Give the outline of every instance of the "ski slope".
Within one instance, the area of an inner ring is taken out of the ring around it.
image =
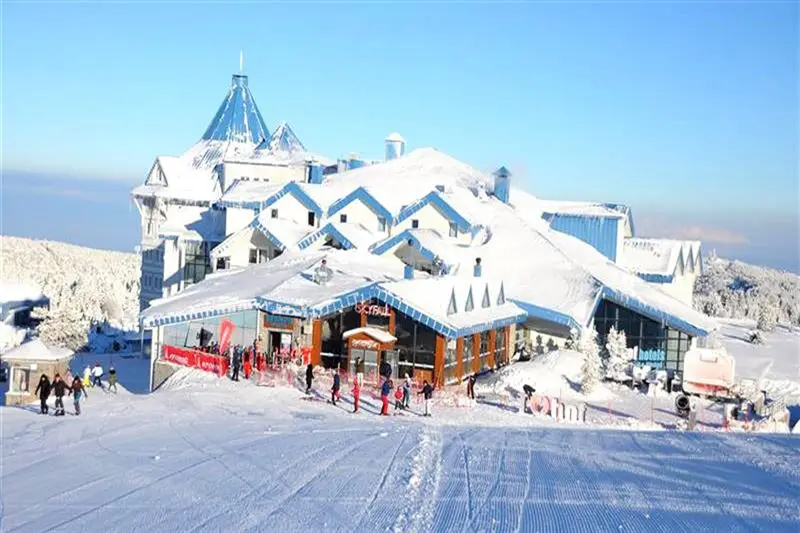
[[[321,384],[313,401],[291,387],[268,388],[224,380],[185,370],[152,396],[125,391],[112,396],[91,388],[81,416],[39,416],[36,406],[2,409],[1,532],[90,531],[118,532],[231,531],[499,531],[522,532],[549,531],[741,531],[788,532],[800,529],[800,442],[796,436],[585,429],[536,424],[530,416],[504,414],[488,405],[479,405],[474,418],[453,426],[443,411],[426,420],[413,414],[378,418],[378,402],[367,397],[361,413],[353,416],[348,393],[336,408],[320,399],[327,392]],[[146,369],[140,360],[115,358],[121,384],[140,392]],[[76,368],[99,357],[77,361]]]

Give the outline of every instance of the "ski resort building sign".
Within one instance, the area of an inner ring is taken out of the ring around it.
[[[355,305],[355,313],[370,315],[370,316],[391,317],[391,311],[388,305],[382,305],[370,302],[360,302]]]

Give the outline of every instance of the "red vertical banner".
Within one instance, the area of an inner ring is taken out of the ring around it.
[[[228,319],[226,318],[221,320],[220,324],[219,335],[219,353],[224,354],[229,347],[231,342],[232,334],[234,330],[234,324]]]

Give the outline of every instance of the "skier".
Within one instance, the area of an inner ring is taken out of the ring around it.
[[[393,384],[390,378],[386,378],[382,385],[381,390],[381,394],[382,408],[380,414],[384,416],[388,416],[389,396],[390,393],[393,389]]]
[[[429,383],[425,379],[423,388],[418,394],[424,394],[424,412],[423,416],[431,416],[430,402],[432,397],[433,389]]]
[[[61,377],[60,374],[56,373],[52,384],[52,388],[56,398],[55,403],[55,416],[64,416],[64,410],[63,397],[67,390],[68,386]]]
[[[51,389],[51,384],[49,379],[46,374],[42,374],[39,382],[35,390],[34,394],[38,394],[40,399],[40,414],[47,414],[48,412],[47,400],[49,396]]]
[[[239,375],[242,358],[241,353],[238,346],[233,348],[232,367],[232,381],[239,382]]]
[[[467,383],[467,393],[468,399],[472,400],[474,402],[475,398],[474,391],[474,385],[476,380],[474,374],[469,376]]]
[[[251,355],[249,348],[244,352],[244,359],[243,368],[245,379],[249,381],[252,370]]]
[[[313,380],[313,364],[309,363],[306,370],[306,386],[307,384],[306,394],[310,394]]]
[[[118,392],[116,382],[117,384],[117,374],[115,368],[111,364],[109,371],[108,383],[109,389],[109,393],[113,387],[115,395]]]
[[[336,400],[339,399],[340,383],[340,377],[338,372],[334,371],[333,380],[333,385],[331,391],[332,393],[331,402],[335,407],[336,403]]]
[[[529,385],[525,384],[523,386],[523,390],[525,394],[525,398],[523,406],[523,413],[527,412],[532,407],[529,407],[534,393],[535,393],[535,389]]]
[[[410,408],[410,399],[412,384],[408,373],[406,373],[402,387],[403,387],[403,405],[404,409]]]
[[[352,391],[354,400],[354,409],[353,414],[358,412],[360,393],[360,382],[359,378],[356,378],[353,383]]]
[[[103,375],[103,369],[99,362],[95,362],[95,365],[91,371],[92,379],[92,387],[98,386],[103,390],[103,385],[101,379]]]
[[[395,392],[395,412],[399,410],[403,410],[404,408],[403,400],[404,394],[404,386],[398,386]]]
[[[92,371],[91,366],[87,364],[83,372],[82,380],[84,387],[88,387],[90,385],[91,381],[91,375]]]
[[[84,385],[82,380],[76,377],[73,382],[72,386],[70,390],[70,394],[73,395],[74,401],[75,414],[80,416],[80,400],[84,395],[88,400],[88,393]]]

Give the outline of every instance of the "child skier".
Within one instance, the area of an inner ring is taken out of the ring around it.
[[[381,394],[382,408],[380,414],[384,416],[388,416],[389,400],[389,395],[393,389],[393,384],[390,378],[386,378],[383,383],[381,389]]]
[[[353,414],[358,412],[360,393],[360,383],[357,376],[353,383],[352,391],[354,400],[354,409]]]
[[[332,395],[331,398],[331,402],[335,407],[336,403],[336,400],[339,399],[340,384],[340,377],[338,372],[334,371],[333,381],[333,385],[331,391]]]
[[[109,393],[113,387],[115,395],[118,392],[116,382],[117,384],[117,374],[115,368],[111,365],[109,371],[108,383],[109,389],[108,387]]]
[[[46,374],[42,374],[39,382],[35,390],[34,394],[39,395],[40,401],[40,414],[47,414],[48,412],[47,400],[49,396],[51,389],[51,384]]]
[[[74,401],[75,414],[80,416],[80,401],[83,396],[87,396],[85,397],[88,398],[88,394],[82,380],[76,377],[73,382],[72,386],[70,390],[70,394],[73,395]]]
[[[430,406],[432,395],[433,389],[426,379],[424,383],[423,389],[418,394],[424,394],[424,412],[423,416],[431,416],[431,411]]]
[[[410,408],[410,397],[412,384],[409,376],[406,372],[402,388],[403,386],[403,405],[404,409]]]
[[[89,386],[91,382],[91,378],[92,368],[87,364],[83,372],[82,380],[84,387],[88,387]]]
[[[398,386],[395,392],[395,412],[399,410],[403,410],[404,408],[403,400],[404,394],[404,387],[402,386]]]
[[[55,404],[55,416],[64,416],[64,410],[63,397],[67,390],[68,386],[62,379],[58,373],[56,373],[52,385],[53,391],[56,397]]]

